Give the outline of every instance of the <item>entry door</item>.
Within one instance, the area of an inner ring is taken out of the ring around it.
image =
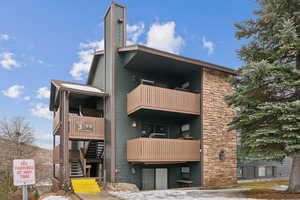
[[[156,168],[155,171],[155,189],[168,189],[168,169],[166,168]]]
[[[142,186],[143,190],[154,190],[155,186],[154,188],[155,182],[155,178],[154,173],[156,171],[152,168],[143,168],[142,171]]]

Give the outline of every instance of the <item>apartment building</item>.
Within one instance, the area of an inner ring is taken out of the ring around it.
[[[134,45],[126,46],[126,7],[112,2],[104,18],[105,34],[105,50],[95,52],[86,84],[80,84],[54,80],[51,83],[50,110],[54,112],[53,129],[54,145],[53,162],[54,169],[53,174],[55,182],[62,187],[68,186],[72,178],[94,177],[106,182],[123,182],[136,184],[140,189],[161,189],[191,186],[217,186],[235,184],[237,180],[237,154],[236,135],[234,131],[228,132],[228,124],[235,114],[234,109],[227,106],[224,100],[224,96],[231,94],[233,90],[228,80],[236,72],[232,69],[206,62],[177,55],[140,45]]]

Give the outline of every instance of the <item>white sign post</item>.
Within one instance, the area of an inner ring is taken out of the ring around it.
[[[17,186],[22,186],[23,190],[23,200],[28,200],[28,196],[27,185],[31,185],[35,184],[35,165],[34,160],[30,159],[17,159],[13,161],[13,173],[14,185]]]

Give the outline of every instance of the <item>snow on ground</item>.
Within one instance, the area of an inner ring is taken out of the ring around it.
[[[278,185],[280,186],[275,186],[270,189],[272,189],[280,191],[284,191],[288,189],[288,186],[284,185]]]
[[[228,199],[237,200],[245,200],[250,198],[244,198],[236,197],[241,191],[248,190],[246,189],[232,189],[228,190],[157,190],[153,191],[131,192],[111,192],[109,193],[123,200],[179,200],[177,199],[184,200],[230,200]]]
[[[61,196],[48,196],[44,198],[42,199],[44,200],[71,200],[69,198]]]

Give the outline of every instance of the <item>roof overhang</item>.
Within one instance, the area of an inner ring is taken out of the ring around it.
[[[202,68],[206,68],[211,70],[215,70],[219,71],[233,75],[236,75],[236,70],[231,69],[226,67],[210,63],[194,59],[189,58],[166,52],[140,45],[134,45],[125,47],[118,49],[118,53],[125,54],[124,65],[125,67],[130,69],[139,70],[139,68],[143,68],[143,71],[156,70],[158,67],[160,71],[177,72],[180,74],[185,72],[183,71],[191,71],[198,70]]]
[[[104,97],[109,95],[103,91],[103,90],[93,86],[82,84],[75,83],[57,80],[53,80],[52,79],[51,84],[50,103],[49,108],[52,112],[58,103],[60,92],[61,91],[67,91],[73,94],[79,94],[89,96],[91,96]]]

